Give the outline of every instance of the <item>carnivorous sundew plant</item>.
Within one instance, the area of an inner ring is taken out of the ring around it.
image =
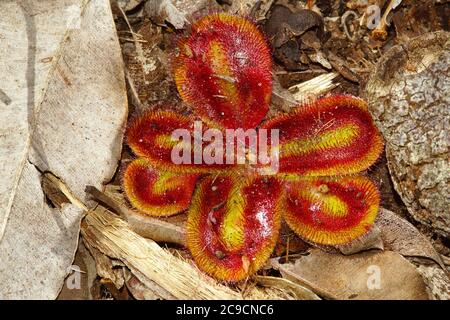
[[[263,35],[251,21],[245,18],[226,14],[214,14],[202,18],[193,24],[189,34],[179,41],[173,60],[174,79],[181,97],[192,109],[194,115],[187,116],[170,111],[154,111],[143,114],[132,121],[127,132],[127,142],[137,157],[124,170],[123,187],[129,202],[141,212],[154,216],[168,216],[187,211],[187,245],[198,267],[215,278],[232,282],[242,280],[258,271],[270,256],[276,244],[282,219],[304,240],[318,245],[337,245],[346,244],[366,234],[372,226],[378,211],[380,199],[377,187],[367,178],[358,174],[371,166],[378,159],[383,147],[382,139],[363,100],[347,95],[328,96],[266,120],[272,93],[271,54]],[[236,160],[239,156],[239,148],[248,141],[255,148],[244,147],[244,162]],[[262,161],[261,152],[264,148],[274,161]],[[266,170],[276,160],[276,170]],[[173,161],[181,158],[186,161]]]

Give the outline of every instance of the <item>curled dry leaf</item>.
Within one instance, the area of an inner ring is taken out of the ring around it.
[[[2,37],[0,49],[0,77],[1,89],[9,98],[9,103],[0,102],[0,194],[0,298],[14,298],[55,299],[71,266],[78,240],[79,224],[83,214],[82,209],[70,204],[65,204],[59,209],[50,207],[46,202],[41,185],[41,172],[51,172],[67,184],[78,199],[85,201],[84,189],[87,184],[101,187],[103,182],[109,180],[115,171],[120,154],[123,134],[122,127],[127,115],[125,86],[121,54],[108,0],[66,0],[62,1],[0,1],[0,33]]]
[[[410,223],[393,212],[384,208],[380,208],[375,224],[371,231],[363,237],[354,241],[348,245],[336,247],[344,254],[352,254],[371,249],[383,249],[397,252],[404,256],[409,257],[425,258],[434,261],[445,271],[445,266],[440,256],[436,251],[430,241],[418,230]]]
[[[381,208],[376,221],[376,225],[381,231],[381,236],[386,250],[389,250],[397,252],[404,256],[411,257],[417,257],[430,259],[440,265],[443,270],[445,270],[444,264],[440,256],[436,251],[430,241],[409,222],[401,218],[394,213],[386,209]]]
[[[380,208],[375,224],[371,231],[363,237],[354,241],[348,245],[342,246],[337,246],[340,252],[347,255],[352,254],[371,249],[383,249],[397,252],[404,256],[409,257],[423,258],[431,260],[435,262],[445,271],[445,266],[440,256],[431,243],[419,230],[406,220],[400,217],[393,212],[384,208]]]
[[[282,273],[283,277],[307,287],[322,297],[330,299],[404,299],[408,300],[417,299],[428,299],[426,287],[422,278],[414,266],[399,254],[391,251],[372,251],[348,256],[327,253],[314,249],[306,256],[301,257],[292,264],[281,264],[272,260],[272,265]]]

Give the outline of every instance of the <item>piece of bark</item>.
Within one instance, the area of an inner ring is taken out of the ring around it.
[[[413,218],[444,236],[450,236],[450,217],[449,213],[450,193],[450,166],[449,162],[450,146],[449,128],[450,124],[450,94],[448,89],[450,85],[449,69],[450,65],[450,32],[436,32],[422,35],[403,45],[395,46],[385,53],[378,63],[375,72],[366,86],[369,108],[377,125],[385,138],[387,159],[394,186]]]
[[[72,0],[46,1],[0,1],[1,60],[0,69],[1,90],[11,99],[9,104],[0,102],[0,189],[0,299],[52,299],[56,298],[70,269],[77,246],[80,221],[84,213],[83,209],[70,204],[63,205],[61,209],[53,208],[46,203],[41,184],[41,172],[51,172],[67,184],[75,196],[84,202],[84,189],[87,184],[99,187],[110,179],[115,171],[120,154],[123,132],[122,128],[127,115],[125,84],[123,74],[123,65],[109,2],[105,0]]]

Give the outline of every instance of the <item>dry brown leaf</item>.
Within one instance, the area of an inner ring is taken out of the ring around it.
[[[387,161],[393,184],[412,217],[419,222],[431,228],[437,233],[445,237],[450,237],[450,217],[449,213],[450,193],[450,139],[449,135],[450,117],[449,71],[450,65],[450,32],[441,31],[421,35],[404,44],[391,47],[380,59],[366,87],[368,105],[376,124],[385,138],[385,146]]]
[[[386,209],[381,208],[376,221],[376,225],[381,231],[381,236],[386,249],[397,252],[404,256],[411,257],[417,257],[431,259],[441,266],[444,271],[445,267],[440,256],[436,251],[428,239],[415,228],[412,224],[396,215],[396,214]]]
[[[399,254],[391,251],[372,251],[349,256],[326,253],[320,250],[314,249],[306,256],[301,257],[292,264],[280,264],[272,261],[273,266],[279,270],[285,278],[298,283],[309,288],[324,298],[347,299],[428,299],[426,287],[422,278],[413,265]]]
[[[0,83],[1,89],[9,98],[8,103],[0,102],[0,187],[0,298],[31,298],[52,299],[56,298],[68,273],[77,247],[80,220],[83,214],[82,209],[70,204],[65,204],[59,209],[50,207],[46,202],[41,185],[41,172],[49,171],[64,181],[78,198],[84,201],[84,189],[87,184],[99,187],[114,174],[121,151],[122,127],[127,115],[125,86],[121,56],[108,0],[72,0],[54,1],[41,1],[0,1]]]
[[[353,241],[347,245],[340,245],[335,247],[343,254],[349,255],[373,249],[384,250],[384,246],[380,230],[375,224],[369,232],[369,233],[362,237]]]

